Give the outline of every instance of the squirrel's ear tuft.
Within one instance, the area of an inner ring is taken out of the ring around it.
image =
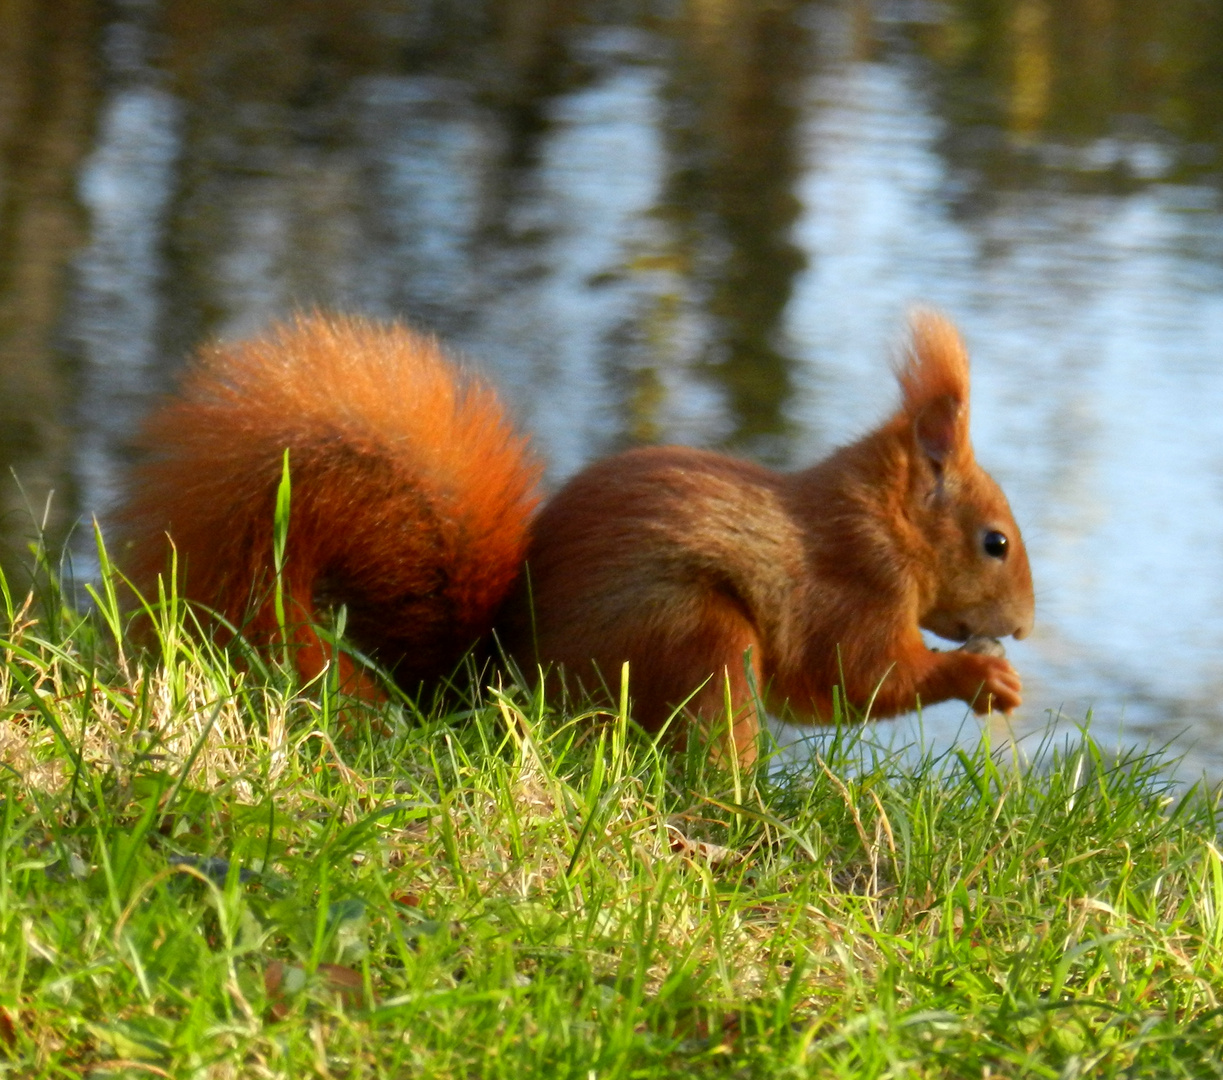
[[[967,405],[969,394],[969,362],[966,349],[954,324],[939,312],[919,308],[910,315],[910,338],[897,374],[903,393],[905,410],[914,416],[934,398],[946,395],[955,398],[963,405]]]
[[[919,448],[935,465],[942,465],[955,451],[969,449],[969,365],[967,351],[955,326],[942,313],[920,308],[910,315],[910,340],[897,374],[903,393],[902,412],[911,422]]]

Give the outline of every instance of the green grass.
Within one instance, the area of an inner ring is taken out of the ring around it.
[[[403,701],[376,710],[341,702],[330,685],[299,686],[279,668],[237,662],[209,645],[170,597],[148,653],[136,652],[108,589],[91,616],[76,616],[53,590],[23,606],[9,597],[0,650],[0,1073],[23,1077],[586,1077],[691,1075],[763,1077],[1223,1076],[1223,867],[1215,796],[1171,786],[1158,757],[1108,754],[1088,737],[1025,767],[983,745],[938,756],[894,755],[870,745],[871,729],[849,726],[824,735],[813,758],[795,769],[735,776],[708,768],[699,752],[669,757],[618,715],[557,711],[493,673],[475,681],[479,693],[420,710]]]

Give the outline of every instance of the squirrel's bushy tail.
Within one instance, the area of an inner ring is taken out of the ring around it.
[[[284,579],[302,670],[312,675],[327,655],[307,624],[329,606],[346,605],[348,635],[406,683],[447,673],[467,648],[486,630],[522,563],[539,470],[494,392],[450,361],[435,340],[398,325],[313,314],[275,327],[253,340],[206,348],[186,374],[179,391],[152,414],[138,439],[142,459],[133,471],[126,501],[118,514],[121,566],[147,598],[157,597],[157,576],[169,566],[167,534],[177,549],[182,593],[262,640],[275,635],[272,554],[275,503],[285,449],[289,452],[292,496]]]

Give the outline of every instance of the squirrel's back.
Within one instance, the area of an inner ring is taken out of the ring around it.
[[[157,596],[157,576],[168,568],[167,533],[176,547],[182,592],[260,639],[276,632],[271,573],[275,504],[287,447],[292,493],[284,578],[304,668],[316,667],[326,658],[306,624],[331,605],[346,605],[348,634],[405,682],[444,674],[488,625],[521,565],[539,471],[495,394],[448,359],[434,339],[398,325],[316,315],[281,324],[259,338],[205,349],[186,373],[177,394],[154,412],[142,430],[127,499],[119,515],[121,565],[148,600]]]

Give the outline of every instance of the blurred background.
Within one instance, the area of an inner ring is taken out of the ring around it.
[[[89,518],[110,506],[132,427],[198,342],[255,332],[273,318],[313,305],[405,319],[438,332],[502,387],[559,482],[591,458],[636,443],[675,441],[730,450],[782,468],[799,467],[874,425],[896,400],[888,365],[911,303],[938,304],[960,323],[974,356],[974,434],[979,458],[1007,490],[1030,547],[1038,595],[1038,631],[1008,651],[1026,679],[1026,707],[992,732],[1032,747],[1053,720],[1123,745],[1172,744],[1186,776],[1223,777],[1223,2],[1212,0],[212,0],[0,0],[0,558],[16,589],[26,583],[35,521],[88,568]],[[980,725],[954,702],[879,729],[895,742],[977,740]]]

